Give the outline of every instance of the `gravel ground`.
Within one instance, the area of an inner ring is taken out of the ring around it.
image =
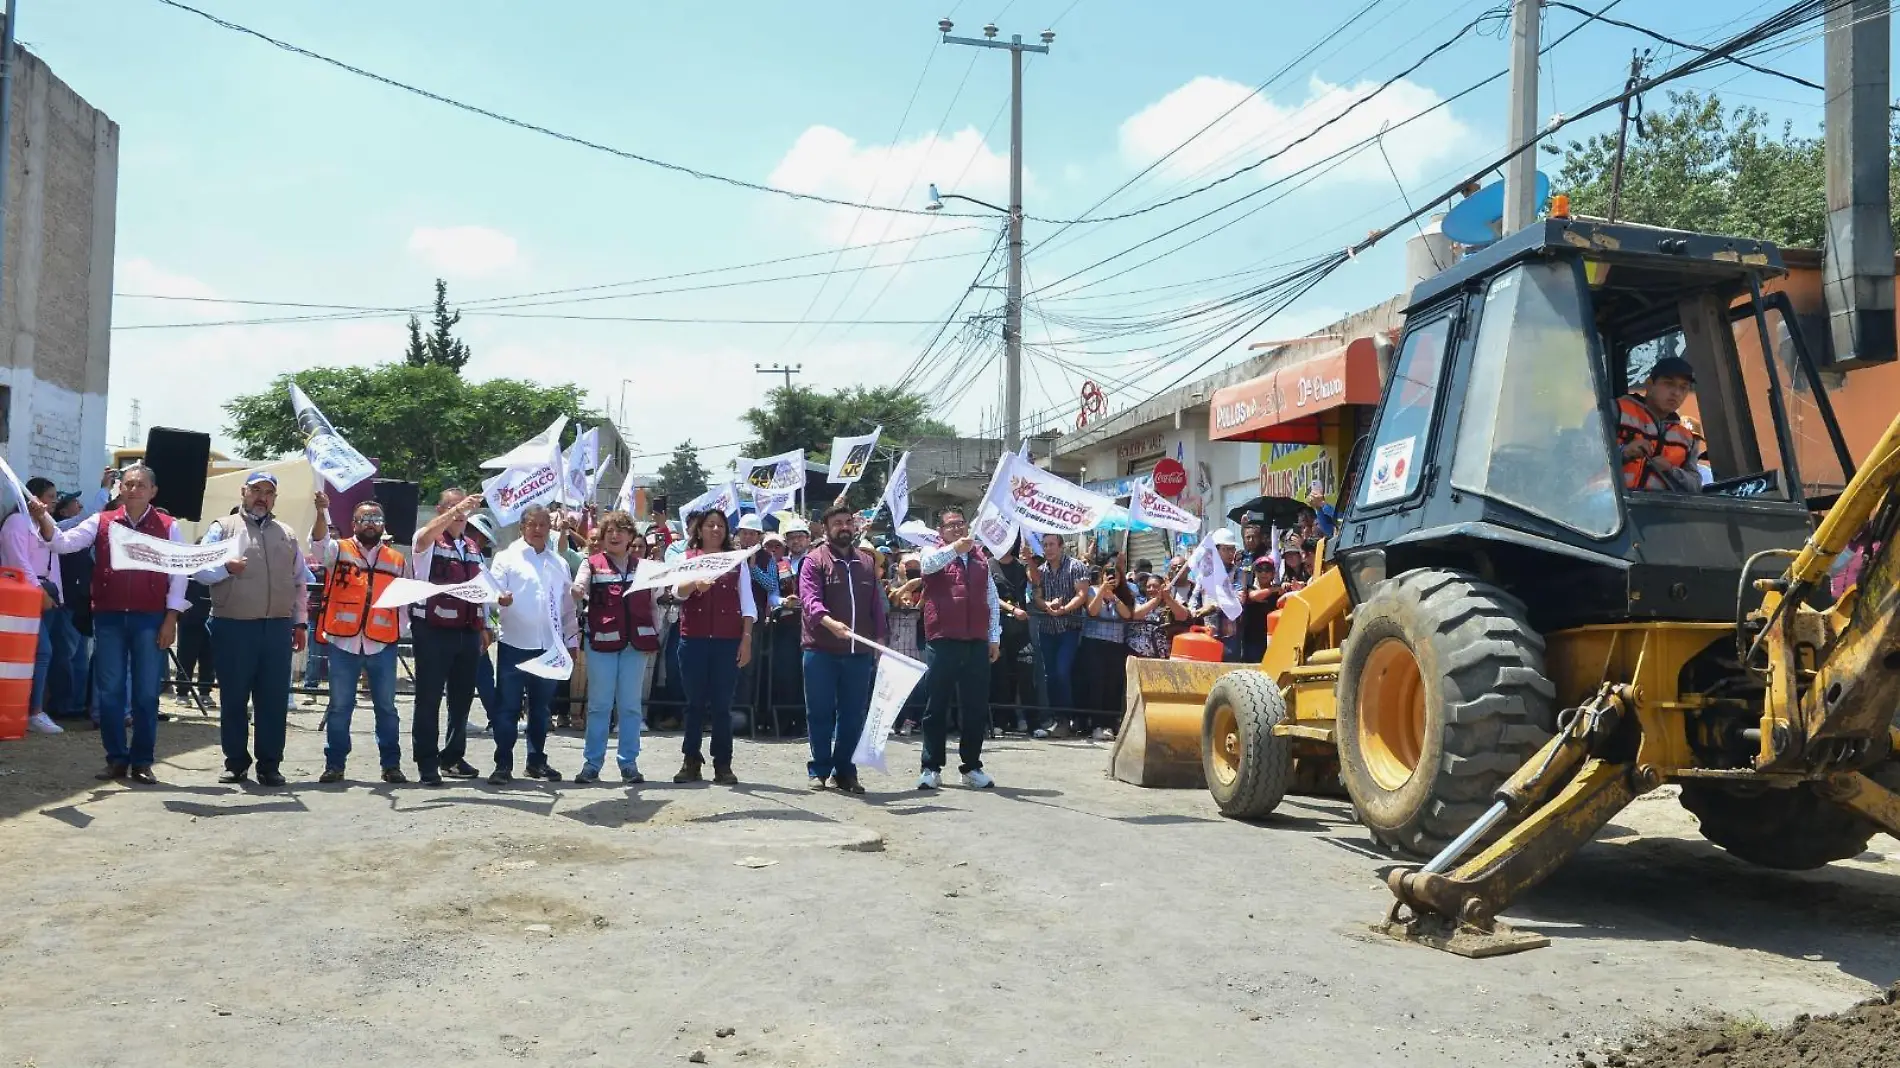
[[[1619,1043],[1649,1026],[1720,1012],[1781,1024],[1802,1013],[1838,1012],[1900,977],[1900,844],[1883,837],[1859,860],[1802,875],[1750,869],[1698,840],[1692,819],[1668,797],[1645,799],[1507,918],[1553,936],[1551,948],[1478,963],[1383,939],[1370,930],[1388,906],[1380,856],[1340,802],[1294,798],[1264,827],[1222,820],[1200,791],[1145,791],[1106,779],[1107,746],[1084,741],[990,743],[995,791],[912,792],[914,743],[897,741],[892,776],[866,772],[867,797],[808,793],[798,744],[740,743],[740,788],[519,783],[507,788],[313,784],[322,762],[315,714],[294,714],[287,790],[221,787],[215,723],[188,713],[161,726],[160,788],[95,784],[96,733],[0,743],[0,895],[13,914],[0,931],[0,1066],[170,1065],[669,1064],[877,1066],[921,1063],[1055,1065],[1545,1065]],[[644,771],[662,781],[677,767],[677,738],[648,735]],[[558,770],[577,771],[579,738],[567,733],[549,746]],[[374,744],[363,730],[352,773],[374,775]],[[470,754],[485,771],[491,749],[479,739]]]

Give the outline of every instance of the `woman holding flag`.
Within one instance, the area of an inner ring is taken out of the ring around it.
[[[638,768],[643,712],[643,694],[648,658],[660,648],[654,591],[629,589],[640,558],[634,547],[639,539],[630,516],[621,510],[602,515],[597,526],[595,551],[579,566],[571,592],[583,608],[586,642],[587,710],[582,769],[574,780],[585,785],[596,781],[604,764],[607,739],[617,712],[619,727],[617,762],[623,782],[631,784],[645,782]]]
[[[673,590],[680,599],[679,663],[686,700],[684,715],[683,766],[673,779],[677,784],[702,781],[701,737],[709,725],[712,734],[711,747],[715,783],[734,786],[738,781],[731,769],[733,738],[731,706],[739,672],[751,659],[751,632],[758,615],[749,575],[742,576],[743,568],[735,566],[711,580],[683,582]],[[726,515],[715,506],[687,516],[687,558],[732,550]]]

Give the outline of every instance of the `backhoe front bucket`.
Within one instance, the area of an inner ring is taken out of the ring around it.
[[[1111,757],[1111,775],[1118,780],[1146,787],[1205,788],[1201,749],[1204,703],[1216,679],[1228,672],[1253,665],[1213,663],[1185,660],[1130,658],[1127,662],[1125,712]]]

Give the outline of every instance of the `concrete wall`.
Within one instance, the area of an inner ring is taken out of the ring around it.
[[[63,490],[94,486],[106,453],[106,393],[109,358],[119,138],[119,127],[56,77],[41,60],[21,48],[14,73],[4,235],[0,265],[0,384],[11,390],[0,447],[22,480],[37,475],[54,479]]]

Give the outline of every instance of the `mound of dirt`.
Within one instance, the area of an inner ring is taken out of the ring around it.
[[[1890,1068],[1900,1064],[1900,982],[1882,994],[1835,1016],[1799,1016],[1785,1028],[1770,1029],[1735,1020],[1720,1020],[1682,1026],[1648,1036],[1645,1041],[1626,1046],[1624,1054],[1579,1054],[1580,1060],[1610,1068]]]

